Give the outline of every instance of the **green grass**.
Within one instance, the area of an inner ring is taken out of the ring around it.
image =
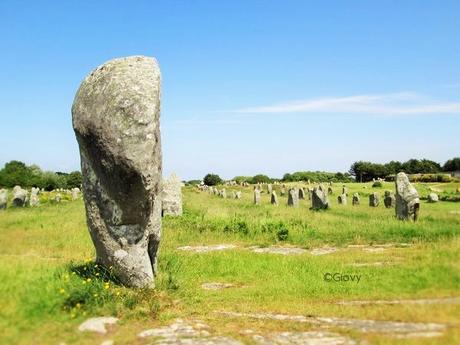
[[[45,202],[38,208],[7,209],[0,216],[0,344],[56,344],[63,341],[67,344],[99,344],[105,338],[92,334],[81,334],[76,327],[89,316],[114,315],[121,319],[108,337],[118,344],[138,342],[135,335],[141,330],[169,322],[176,317],[204,320],[219,332],[243,339],[238,331],[244,327],[260,331],[310,329],[311,325],[282,322],[221,318],[214,311],[269,312],[324,316],[446,323],[451,327],[442,338],[402,340],[400,344],[454,344],[460,341],[460,305],[413,305],[339,306],[336,302],[346,300],[424,298],[460,295],[460,215],[449,211],[460,211],[460,203],[442,202],[431,204],[422,201],[420,221],[416,223],[396,221],[393,209],[368,207],[369,193],[393,188],[393,184],[385,182],[382,188],[373,188],[369,184],[347,184],[349,191],[349,206],[337,205],[337,198],[342,185],[335,185],[329,210],[317,212],[309,210],[309,200],[300,200],[300,208],[288,208],[286,197],[279,197],[280,207],[271,206],[266,192],[262,194],[262,206],[252,205],[252,188],[230,187],[243,191],[243,200],[221,199],[190,187],[184,188],[184,216],[164,218],[156,290],[127,289],[118,284],[110,269],[97,266],[92,262],[94,251],[86,228],[83,201],[64,201],[58,205]],[[247,246],[293,245],[308,249],[324,246],[336,246],[342,250],[323,256],[308,255],[286,256],[252,253]],[[228,243],[239,245],[235,250],[198,254],[176,250],[178,246]],[[378,253],[370,253],[357,248],[346,248],[351,244],[387,244],[410,243],[410,247],[395,246]],[[360,283],[327,282],[322,278],[326,272],[361,275]],[[438,184],[416,184],[421,196],[428,194],[431,186],[453,194],[460,183]],[[350,332],[353,337],[383,344],[397,342],[392,338],[377,334],[362,334]],[[238,288],[215,291],[202,290],[200,286],[206,282],[234,283]],[[357,191],[361,194],[361,206],[351,206],[351,195]],[[387,262],[384,266],[353,267],[353,263]]]

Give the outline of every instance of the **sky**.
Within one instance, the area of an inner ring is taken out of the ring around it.
[[[37,164],[46,170],[71,172],[79,169],[79,153],[71,122],[71,105],[80,83],[91,70],[113,58],[134,55],[154,56],[159,62],[162,74],[161,127],[164,175],[175,172],[183,179],[199,179],[210,171],[228,179],[238,175],[266,174],[277,178],[288,172],[313,170],[346,172],[354,161],[365,160],[376,162],[427,158],[441,163],[460,154],[460,1],[387,1],[295,1],[291,0],[167,1],[39,1],[1,0],[0,8],[0,166],[12,159]]]

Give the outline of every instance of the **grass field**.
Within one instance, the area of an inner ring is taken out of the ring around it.
[[[431,205],[422,200],[420,219],[417,223],[397,221],[394,217],[394,209],[386,209],[382,203],[377,209],[368,206],[368,193],[393,189],[393,184],[385,183],[383,188],[372,188],[370,184],[347,184],[349,195],[357,191],[361,194],[361,206],[351,206],[351,196],[346,206],[336,204],[341,185],[335,184],[329,211],[309,211],[310,201],[301,199],[299,208],[286,207],[286,197],[279,197],[279,207],[270,205],[267,193],[262,193],[262,206],[252,205],[252,187],[227,187],[227,196],[232,189],[244,191],[241,200],[223,199],[191,187],[183,188],[184,216],[164,218],[156,290],[133,290],[117,285],[111,278],[111,272],[93,264],[94,252],[86,226],[83,201],[65,201],[59,204],[44,203],[38,208],[6,209],[0,215],[0,343],[8,344],[99,344],[106,339],[113,339],[116,344],[144,344],[149,342],[136,337],[140,331],[160,325],[167,325],[177,318],[186,320],[199,319],[211,326],[218,334],[229,335],[245,343],[253,343],[241,330],[250,329],[262,334],[273,331],[314,330],[316,325],[288,321],[264,320],[241,317],[229,318],[216,312],[222,311],[245,313],[271,313],[410,322],[435,322],[447,325],[447,330],[440,337],[399,339],[378,332],[364,333],[344,328],[331,328],[358,341],[365,340],[372,344],[460,344],[460,304],[390,304],[340,305],[340,301],[417,299],[460,296],[460,203],[442,201]],[[121,320],[106,336],[78,332],[78,325],[89,317],[114,315]],[[309,250],[322,247],[335,247],[335,253],[317,256],[306,253],[289,256],[252,252],[250,246],[268,247],[273,245],[298,247]],[[177,247],[233,243],[234,249],[205,253],[182,251]],[[416,184],[421,196],[428,194],[431,188],[441,193],[455,193],[460,183],[443,184]],[[325,273],[335,273],[360,275],[360,282],[329,282],[324,280]],[[200,285],[209,282],[231,283],[236,287],[220,290],[203,290]],[[357,245],[388,245],[376,250],[365,250]]]

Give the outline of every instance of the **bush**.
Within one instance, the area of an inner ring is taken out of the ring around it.
[[[287,240],[288,236],[289,236],[289,232],[287,228],[283,227],[277,231],[277,238],[279,241],[283,241]]]
[[[210,173],[205,176],[203,180],[204,184],[205,184],[208,186],[213,186],[218,185],[222,183],[222,179],[216,174],[212,174]]]
[[[381,188],[383,185],[381,181],[375,181],[372,185],[372,187],[377,188]]]

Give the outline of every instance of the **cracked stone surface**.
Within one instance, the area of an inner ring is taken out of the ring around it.
[[[179,247],[176,249],[183,251],[189,251],[197,253],[203,253],[215,251],[220,251],[224,250],[237,248],[237,246],[236,245],[228,244],[217,244],[219,245],[199,246],[185,246]]]
[[[446,329],[446,325],[437,323],[423,323],[401,322],[390,321],[372,320],[346,319],[330,317],[320,317],[297,315],[293,315],[266,313],[249,313],[227,312],[217,312],[218,314],[229,317],[246,317],[258,319],[303,322],[314,324],[325,327],[337,327],[355,330],[365,333],[384,333],[399,338],[422,337],[433,337],[442,336]]]
[[[311,331],[307,332],[281,332],[271,333],[263,336],[259,335],[253,335],[253,339],[257,344],[264,345],[353,345],[357,343],[354,340],[336,333],[319,331]]]
[[[257,253],[268,253],[272,254],[289,255],[296,255],[305,253],[307,250],[297,247],[284,247],[278,246],[262,247],[264,248],[260,247],[254,246],[256,247],[250,247],[249,249],[254,252]]]
[[[235,287],[235,285],[230,283],[224,283],[213,282],[209,283],[204,283],[200,286],[204,289],[207,290],[217,290]]]
[[[178,318],[175,322],[168,326],[146,330],[138,334],[138,337],[143,338],[154,337],[152,344],[161,345],[215,345],[219,344],[224,345],[242,345],[242,343],[230,337],[219,336],[211,335],[209,327],[200,321],[196,321],[192,323],[188,323]]]
[[[444,298],[421,299],[403,300],[378,300],[348,301],[343,301],[336,303],[342,305],[372,305],[376,304],[381,305],[408,304],[422,305],[443,304],[453,304],[460,303],[460,297],[446,297]]]
[[[108,333],[106,328],[105,325],[109,324],[110,325],[116,324],[118,321],[118,319],[114,317],[94,317],[96,318],[91,318],[85,321],[81,324],[80,325],[78,329],[83,332],[86,331],[94,332],[102,334]]]

